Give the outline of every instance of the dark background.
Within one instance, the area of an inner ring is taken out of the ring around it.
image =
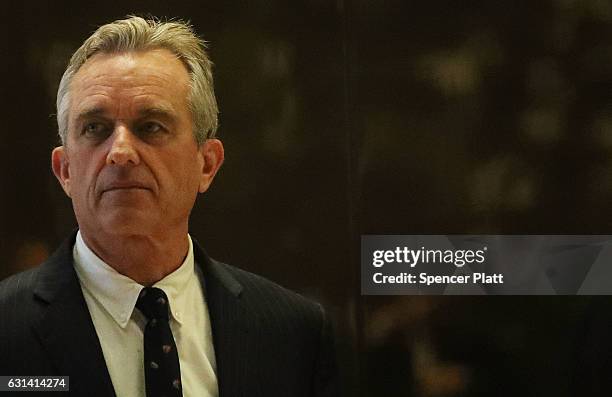
[[[0,278],[41,262],[76,225],[71,206],[50,171],[50,151],[58,143],[54,113],[57,85],[70,55],[97,26],[133,13],[189,19],[211,46],[217,96],[221,110],[219,134],[226,148],[226,161],[210,192],[200,198],[191,218],[191,232],[215,258],[251,270],[323,303],[334,316],[340,364],[347,396],[566,396],[574,394],[576,336],[591,300],[575,297],[363,297],[359,290],[359,239],[361,234],[612,234],[612,97],[612,2],[600,0],[499,1],[312,0],[206,1],[131,1],[118,2],[14,1],[2,3],[2,123],[0,155]]]

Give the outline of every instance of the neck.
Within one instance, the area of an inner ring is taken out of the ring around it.
[[[106,236],[99,232],[92,234],[81,230],[82,237],[87,246],[100,258],[119,273],[126,276],[144,286],[151,286],[179,268],[188,252],[189,246],[187,232],[173,235],[165,234],[159,237],[150,235]]]

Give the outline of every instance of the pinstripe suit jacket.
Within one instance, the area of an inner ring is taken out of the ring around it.
[[[338,396],[335,360],[330,323],[321,306],[258,276],[213,260],[194,242],[195,259],[205,275],[205,288],[211,321],[220,397],[257,396]],[[0,375],[70,375],[70,396],[115,396],[114,391],[95,329],[90,316],[73,265],[72,250],[75,234],[39,267],[13,276],[0,283]]]

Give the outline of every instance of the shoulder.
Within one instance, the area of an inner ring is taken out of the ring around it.
[[[51,298],[53,292],[65,289],[75,277],[74,270],[72,266],[72,246],[77,233],[72,233],[58,248],[52,255],[39,265],[31,269],[18,273],[0,281],[0,308],[10,305],[14,305],[20,303],[26,304],[35,300],[35,296],[47,301]]]
[[[74,286],[76,278],[72,265],[71,247],[75,236],[71,236],[46,260],[41,264],[29,270],[18,273],[0,281],[0,316],[4,321],[0,321],[0,329],[2,325],[11,326],[11,320],[22,325],[28,319],[32,320],[41,314],[41,310],[58,292],[65,291]]]
[[[242,304],[249,313],[257,313],[257,317],[263,322],[269,324],[284,324],[290,332],[298,329],[302,332],[307,332],[317,335],[322,331],[326,321],[325,311],[319,303],[303,296],[261,276],[222,262],[211,259],[210,261],[217,273],[226,273],[229,279],[234,281],[239,285],[238,294]]]
[[[324,314],[323,307],[317,302],[288,289],[264,277],[244,270],[234,266],[213,260],[216,265],[222,268],[234,278],[242,287],[240,292],[241,298],[248,307],[256,307],[260,310],[286,317],[290,317],[294,316],[319,324],[323,320]]]
[[[4,308],[12,306],[17,306],[24,304],[33,299],[33,293],[39,273],[39,267],[38,267],[13,275],[1,281],[0,282],[0,311]]]
[[[267,357],[260,363],[274,363],[274,368],[260,374],[267,385],[276,385],[277,390],[293,390],[290,395],[301,395],[305,391],[309,391],[309,395],[324,396],[340,396],[338,381],[332,322],[320,304],[297,293],[289,290],[263,277],[211,259],[217,271],[224,273],[239,286],[239,300],[245,311],[241,313],[254,343],[253,349],[262,357]],[[283,373],[277,366],[280,361],[290,376],[281,380],[276,374]],[[298,374],[294,382],[282,383],[291,378],[291,374]]]
[[[25,335],[19,335],[29,329],[29,326],[37,322],[41,318],[45,304],[38,295],[37,291],[43,270],[43,264],[32,269],[15,274],[1,281],[0,282],[0,320],[0,340],[8,334],[13,335],[11,340]]]
[[[10,343],[0,343],[0,356],[4,357],[1,368],[8,363],[13,364],[20,361],[19,354],[26,354],[34,349],[33,336],[31,327],[41,319],[42,313],[42,306],[34,294],[36,284],[40,274],[39,267],[16,274],[0,282],[0,341],[10,341]]]

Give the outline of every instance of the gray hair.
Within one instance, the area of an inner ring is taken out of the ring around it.
[[[147,19],[129,15],[126,19],[118,20],[100,27],[90,36],[72,56],[60,82],[57,95],[57,119],[60,139],[64,145],[67,141],[70,100],[70,87],[72,79],[84,63],[96,53],[118,53],[162,48],[173,52],[186,66],[190,75],[190,92],[188,100],[193,120],[194,136],[199,145],[206,140],[215,136],[218,124],[218,109],[213,87],[212,64],[206,52],[206,42],[197,36],[189,23],[178,20],[163,22],[154,18]]]

